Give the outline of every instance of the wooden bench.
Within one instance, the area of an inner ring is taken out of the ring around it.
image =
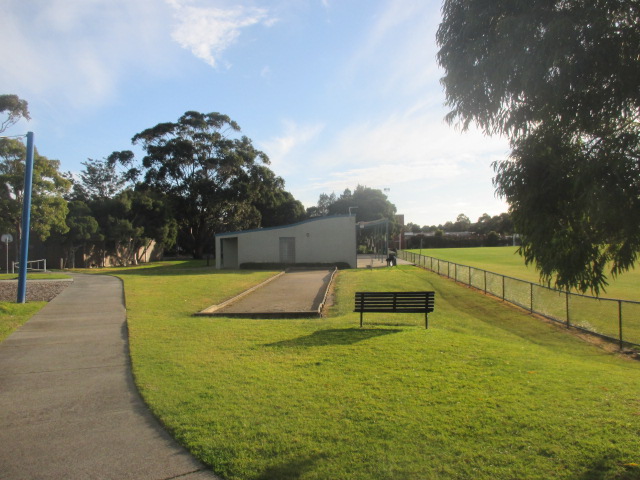
[[[360,312],[360,327],[363,327],[363,315],[366,312],[389,313],[425,313],[425,328],[428,328],[428,313],[433,312],[435,303],[435,292],[431,291],[422,291],[420,292],[355,292],[355,312]]]

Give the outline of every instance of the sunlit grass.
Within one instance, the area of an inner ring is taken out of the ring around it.
[[[27,273],[27,280],[45,280],[68,279],[72,278],[68,275],[63,273]],[[19,276],[17,273],[13,274],[0,274],[0,280],[18,280]]]
[[[413,267],[339,272],[335,294],[336,302],[328,318],[312,320],[261,320],[191,317],[193,313],[260,282],[273,272],[219,272],[173,266],[120,273],[126,288],[131,351],[136,381],[146,401],[175,437],[224,478],[233,479],[632,479],[640,476],[640,398],[640,364],[608,354],[534,318],[431,273]],[[365,314],[365,329],[357,328],[360,316],[352,311],[355,290],[410,290],[435,290],[437,311],[430,315],[430,330],[424,330],[422,314]]]

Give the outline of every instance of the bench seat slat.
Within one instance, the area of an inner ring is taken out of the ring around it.
[[[355,312],[360,312],[360,323],[362,328],[363,312],[374,313],[425,313],[425,326],[428,327],[428,313],[433,312],[435,304],[435,292],[425,291],[418,292],[355,292]]]

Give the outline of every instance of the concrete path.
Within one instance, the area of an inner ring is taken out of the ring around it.
[[[320,314],[319,310],[324,300],[334,269],[292,269],[256,289],[251,291],[246,295],[242,295],[220,305],[215,305],[203,311],[199,315],[273,318],[291,318],[318,317]]]
[[[123,288],[120,279],[98,275],[75,275],[73,283],[23,326],[0,344],[0,479],[16,480],[133,479],[150,480],[173,479],[196,480],[217,478],[168,435],[142,402],[132,378],[128,348]]]

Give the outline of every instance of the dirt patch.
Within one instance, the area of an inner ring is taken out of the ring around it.
[[[27,302],[44,301],[49,302],[71,284],[71,281],[65,280],[58,281],[54,280],[38,281],[32,280],[27,282],[26,299]],[[0,301],[4,301],[15,302],[17,298],[18,281],[0,281]]]

